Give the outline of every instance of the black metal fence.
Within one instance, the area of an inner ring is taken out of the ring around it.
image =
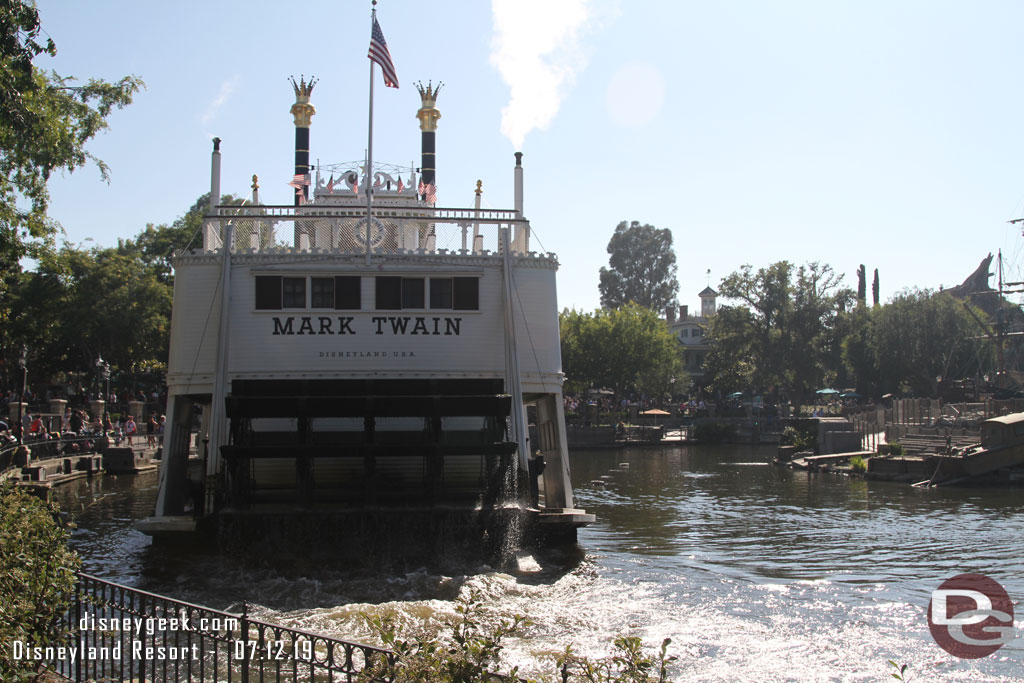
[[[52,671],[74,681],[235,682],[285,682],[388,681],[364,673],[394,656],[390,651],[266,622],[248,616],[245,605],[241,614],[219,611],[132,588],[80,573],[75,598],[63,624],[68,635],[63,650],[58,643],[46,654],[53,666]]]

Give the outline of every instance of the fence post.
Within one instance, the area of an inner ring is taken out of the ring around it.
[[[247,612],[247,602],[243,600],[241,618],[240,623],[241,635],[243,642],[243,652],[241,670],[241,679],[242,683],[249,683],[248,645],[249,639],[249,624]]]
[[[82,590],[82,578],[80,574],[76,576],[75,593],[75,598],[74,623],[71,630],[79,639],[79,643],[84,644],[84,640],[78,632],[78,627],[81,622],[82,616],[81,594]],[[82,664],[82,657],[77,657],[74,661],[74,667],[73,680],[77,683],[81,683],[82,679],[83,681],[81,668]]]

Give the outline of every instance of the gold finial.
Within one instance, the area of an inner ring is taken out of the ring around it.
[[[432,82],[428,81],[428,85],[424,87],[421,82],[417,83],[416,87],[421,96],[422,106],[418,111],[416,115],[420,122],[421,131],[428,132],[436,131],[437,127],[437,121],[441,118],[441,114],[436,108],[436,98],[443,84],[440,81],[436,88],[432,86]]]
[[[294,118],[294,125],[297,127],[309,127],[311,122],[311,118],[316,112],[315,107],[309,103],[310,96],[317,81],[313,76],[307,83],[302,75],[299,82],[295,82],[294,77],[290,78],[295,93],[296,101],[291,108],[291,112]]]
[[[475,192],[478,196],[482,194],[482,180],[478,179],[476,183],[476,188]]]
[[[255,173],[252,177],[252,182],[251,189],[255,191],[259,189],[258,177]]]

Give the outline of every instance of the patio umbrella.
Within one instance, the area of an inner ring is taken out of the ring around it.
[[[654,419],[654,424],[657,425],[658,418],[662,416],[668,416],[672,414],[668,412],[660,409],[648,409],[650,410],[643,411],[638,414],[646,416],[652,416]]]
[[[820,395],[832,395],[839,394],[839,391],[831,388],[822,389],[815,392]]]

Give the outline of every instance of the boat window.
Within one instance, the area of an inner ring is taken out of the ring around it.
[[[475,277],[455,277],[453,280],[453,308],[456,310],[479,310],[479,278]]]
[[[282,308],[306,308],[306,277],[282,277]]]
[[[392,276],[380,276],[375,278],[376,300],[375,308],[381,310],[425,309],[425,278],[404,278]]]
[[[375,308],[379,310],[401,310],[401,277],[382,276],[375,278],[376,298]]]
[[[405,278],[394,276],[379,276],[375,278],[376,310],[426,309],[426,278]],[[440,310],[450,309],[461,310],[479,310],[479,277],[455,277],[453,278],[430,278],[429,308]]]
[[[357,276],[338,276],[334,278],[334,307],[339,310],[361,310],[361,277]]]
[[[430,278],[430,309],[452,309],[452,278]]]
[[[421,309],[425,308],[425,285],[424,278],[402,278],[401,287],[402,292],[401,297],[402,309]]]
[[[335,283],[333,278],[313,277],[311,280],[311,308],[328,308],[333,309],[335,306]]]
[[[279,310],[282,306],[282,288],[280,276],[255,276],[255,308],[258,310]]]

